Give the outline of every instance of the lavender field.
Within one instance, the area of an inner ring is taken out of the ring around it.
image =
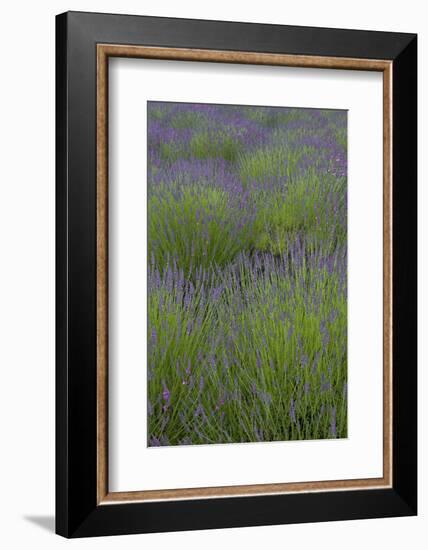
[[[321,439],[347,437],[347,113],[343,111],[307,109],[148,102],[148,446]]]

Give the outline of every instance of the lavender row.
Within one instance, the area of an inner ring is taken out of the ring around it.
[[[150,102],[148,109],[148,224],[150,264],[148,268],[148,442],[149,446],[334,438],[347,436],[347,190],[346,113],[339,111]]]

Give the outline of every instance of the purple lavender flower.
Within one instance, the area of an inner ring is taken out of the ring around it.
[[[153,327],[152,330],[151,344],[154,348],[156,346],[157,342],[157,332],[155,327]]]
[[[292,398],[291,397],[290,403],[290,407],[289,412],[291,420],[295,425],[296,423],[296,416],[294,399]]]
[[[168,405],[170,402],[170,392],[165,383],[163,383],[163,388],[162,397],[166,405]]]
[[[330,425],[330,433],[331,437],[336,438],[337,434],[336,425],[336,408],[334,407],[331,408]]]

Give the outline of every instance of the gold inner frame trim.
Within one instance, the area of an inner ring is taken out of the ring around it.
[[[392,77],[393,65],[392,61],[296,55],[177,48],[97,44],[97,51],[97,277],[97,502],[99,506],[114,503],[232,497],[273,494],[385,488],[392,486],[392,321]],[[119,492],[109,492],[108,483],[108,61],[109,57],[125,57],[155,59],[299,67],[374,71],[383,72],[383,476],[379,478],[262,484],[234,486]]]

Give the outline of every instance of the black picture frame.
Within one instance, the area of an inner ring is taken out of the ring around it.
[[[57,16],[56,23],[56,532],[65,537],[77,537],[341,520],[416,515],[417,509],[417,146],[417,35],[410,34],[119,15],[69,12]],[[224,498],[97,504],[97,470],[96,271],[96,173],[97,169],[96,114],[96,46],[101,43],[316,56],[328,56],[372,60],[388,60],[393,63],[392,154],[393,195],[392,269],[393,281],[392,299],[393,425],[393,479],[391,488],[329,491]]]

